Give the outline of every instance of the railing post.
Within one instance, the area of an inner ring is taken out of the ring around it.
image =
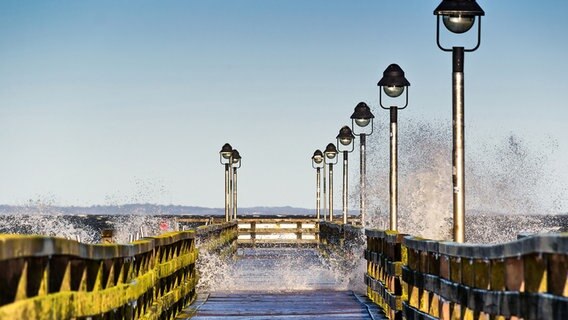
[[[252,243],[253,248],[257,247],[256,246],[256,223],[255,221],[251,221],[251,231],[250,235]]]
[[[382,307],[388,318],[393,320],[402,319],[402,299],[405,293],[401,281],[402,262],[407,260],[406,250],[402,249],[402,239],[404,235],[393,231],[366,230],[368,245],[365,255],[367,262],[367,273],[365,277],[367,286],[367,293],[370,299]],[[408,261],[413,261],[409,257]]]
[[[37,319],[106,318],[109,314],[123,319],[129,319],[134,314],[142,318],[148,317],[165,318],[176,314],[195,297],[195,274],[187,276],[187,281],[181,281],[183,271],[195,268],[195,248],[192,244],[195,239],[193,231],[164,234],[156,237],[144,238],[137,243],[125,245],[111,244],[88,244],[54,237],[19,235],[0,235],[0,287],[0,319]],[[158,310],[150,310],[150,306],[155,303],[163,306]],[[169,292],[175,290],[177,294],[164,298]],[[109,233],[104,235],[111,238]]]
[[[104,243],[114,243],[114,230],[110,229],[103,229],[101,235],[101,242]]]
[[[561,235],[524,237],[516,241],[503,244],[477,246],[452,242],[440,242],[411,237],[406,237],[403,242],[406,249],[406,262],[403,257],[403,296],[407,299],[402,303],[406,319],[494,319],[568,319],[568,275],[568,237]],[[562,265],[551,269],[551,257],[557,254]],[[550,283],[561,283],[552,289]],[[553,273],[557,279],[551,281]]]

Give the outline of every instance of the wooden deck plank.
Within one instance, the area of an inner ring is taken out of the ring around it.
[[[372,304],[366,305],[360,300],[365,298],[357,297],[352,291],[332,291],[319,290],[315,291],[305,291],[280,293],[248,292],[238,292],[234,293],[216,292],[211,294],[206,301],[202,301],[200,306],[192,308],[195,314],[191,319],[199,320],[222,319],[304,319],[359,319],[364,320],[371,319],[386,319],[378,308],[374,308]]]
[[[259,248],[255,249],[239,248],[235,259],[224,268],[231,270],[230,278],[216,285],[206,293],[202,293],[194,303],[182,312],[176,319],[180,320],[185,319],[207,320],[222,319],[238,320],[283,319],[295,320],[300,319],[336,319],[365,320],[369,319],[380,320],[386,319],[380,308],[365,297],[358,296],[351,289],[347,282],[343,282],[344,278],[337,278],[323,261],[318,250],[293,248]]]

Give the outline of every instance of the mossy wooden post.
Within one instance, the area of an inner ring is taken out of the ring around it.
[[[156,237],[147,238],[128,244],[106,244],[92,245],[54,237],[14,235],[0,235],[0,267],[3,271],[0,275],[0,319],[38,319],[105,318],[116,317],[127,319],[135,317],[145,319],[170,318],[195,298],[196,277],[184,271],[193,269],[196,256],[194,231],[184,231],[169,233]],[[157,254],[165,251],[164,257],[158,260]]]
[[[103,244],[108,243],[115,243],[114,236],[114,230],[112,229],[103,229],[101,233],[101,241]]]
[[[403,259],[403,279],[406,292],[403,296],[403,311],[406,319],[476,319],[568,319],[568,300],[566,285],[568,275],[568,234],[548,234],[542,235],[527,236],[508,243],[487,245],[463,244],[452,242],[438,242],[410,236],[404,238],[403,246],[406,250],[406,259]]]
[[[403,289],[401,281],[403,256],[406,261],[407,255],[406,250],[402,248],[402,240],[404,235],[394,231],[370,230],[366,230],[365,233],[367,237],[367,248],[365,252],[365,257],[367,261],[367,271],[365,277],[365,281],[367,285],[367,294],[369,298],[383,308],[388,318],[393,320],[402,319],[402,303]]]

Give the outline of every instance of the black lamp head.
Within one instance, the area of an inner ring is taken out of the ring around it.
[[[371,122],[374,117],[369,106],[364,102],[359,102],[355,108],[353,113],[350,118],[360,127],[365,127]]]
[[[236,149],[234,149],[233,148],[231,157],[232,161],[233,167],[239,168],[241,163],[241,157],[239,151]]]
[[[340,130],[338,135],[336,136],[337,142],[338,150],[342,152],[346,151],[349,152],[353,151],[354,147],[354,143],[353,142],[355,137],[352,132],[351,128],[348,126],[343,126]]]
[[[480,21],[482,16],[486,15],[484,11],[475,0],[443,0],[434,11],[434,15],[436,15],[438,20],[437,25],[437,45],[444,51],[451,51],[451,49],[443,47],[440,43],[439,20],[441,15],[445,27],[451,32],[459,34],[469,31],[475,22],[475,18],[479,17]],[[479,20],[478,25],[478,34],[477,45],[471,49],[466,49],[467,52],[475,51],[480,45],[481,24]]]
[[[346,145],[347,145],[355,138],[350,127],[348,126],[343,126],[336,137],[338,139],[342,139],[341,144]]]
[[[324,158],[323,154],[321,150],[317,149],[314,153],[311,159],[312,159],[312,166],[315,168],[320,168],[322,167],[324,162]]]
[[[220,155],[220,159],[222,164],[230,164],[232,153],[233,149],[229,143],[225,143],[219,153]]]
[[[438,7],[434,11],[434,15],[462,16],[484,16],[485,13],[475,0],[442,0]]]
[[[399,96],[404,92],[406,87],[410,86],[409,81],[405,78],[405,74],[401,67],[397,64],[390,64],[383,73],[383,76],[377,84],[377,86],[382,87],[383,91],[391,98],[395,98]],[[379,91],[379,96],[381,107],[387,109],[382,104],[382,99]],[[408,92],[407,90],[406,105],[399,109],[404,109],[408,102]]]
[[[384,86],[382,87],[391,86],[406,87],[410,85],[409,81],[405,78],[405,73],[398,64],[390,64],[383,73],[383,76],[377,84],[377,86]]]
[[[313,161],[319,164],[323,161],[323,154],[321,150],[317,149],[314,153],[312,157],[312,160],[315,160]]]
[[[241,158],[239,151],[237,149],[233,149],[232,152],[233,163],[234,162],[236,162],[242,159]]]
[[[336,147],[333,143],[329,143],[326,147],[324,152],[325,158],[325,162],[329,164],[333,164],[337,163],[337,157],[338,151]]]

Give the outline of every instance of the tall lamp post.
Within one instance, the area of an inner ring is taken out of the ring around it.
[[[225,221],[229,222],[230,218],[230,196],[231,198],[230,191],[230,169],[232,162],[232,148],[230,144],[226,143],[222,146],[220,153],[219,151],[220,157],[220,161],[225,167]]]
[[[343,224],[347,224],[348,208],[348,154],[354,150],[354,136],[350,127],[348,126],[343,126],[340,130],[337,136],[337,141],[338,151],[343,153],[343,181],[342,198],[342,202]]]
[[[321,190],[320,186],[321,176],[321,168],[324,167],[324,160],[323,153],[318,148],[314,153],[312,157],[312,167],[317,170],[316,171],[316,220],[320,220],[321,197]]]
[[[323,219],[325,222],[327,219],[327,194],[326,188],[327,188],[326,178],[327,176],[327,168],[325,165],[325,155],[324,155],[323,174],[322,178],[323,182],[323,200],[324,198],[323,205],[323,212],[324,216]]]
[[[329,193],[328,197],[329,221],[333,223],[333,165],[337,163],[337,156],[338,152],[336,147],[333,143],[329,143],[326,148],[324,152],[325,157],[325,164],[328,164],[329,168],[329,176],[328,181],[329,187],[328,191]]]
[[[373,134],[373,120],[374,116],[369,107],[365,102],[359,102],[355,108],[353,113],[350,118],[352,119],[352,132],[355,136],[359,136],[360,144],[360,208],[361,224],[365,227],[366,195],[365,187],[366,183],[366,136]]]
[[[232,213],[233,219],[237,220],[237,169],[240,168],[241,164],[241,157],[237,149],[233,149],[232,152],[232,165],[231,163],[232,171],[232,179],[233,183],[232,188],[233,192],[232,207],[233,212]]]
[[[398,109],[402,110],[408,106],[408,89],[405,90],[410,84],[404,75],[404,71],[396,64],[391,64],[384,70],[382,79],[378,82],[379,90],[379,103],[381,108],[390,110],[390,175],[389,173],[390,189],[389,193],[390,195],[389,226],[390,230],[397,230],[398,189],[398,159],[398,143],[397,138],[398,133],[397,120]],[[388,96],[392,98],[399,97],[406,90],[406,101],[403,107],[394,106],[386,107],[382,105],[382,91]]]
[[[436,38],[438,47],[442,50],[448,52],[452,52],[453,59],[452,88],[453,145],[452,159],[453,167],[453,231],[454,241],[461,243],[465,241],[465,179],[464,126],[464,52],[471,52],[476,50],[480,46],[481,38],[481,18],[485,13],[475,0],[443,0],[433,13],[437,16],[437,23]],[[458,34],[464,33],[471,29],[475,22],[475,18],[478,17],[478,28],[477,43],[474,47],[469,49],[459,46],[448,48],[443,47],[440,42],[440,16],[442,17],[443,23],[450,32]]]

